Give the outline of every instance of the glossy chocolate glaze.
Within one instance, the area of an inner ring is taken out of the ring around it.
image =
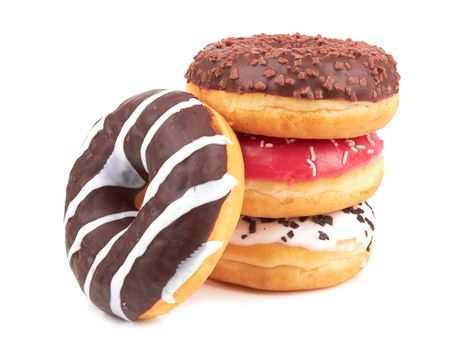
[[[226,145],[209,145],[196,152],[176,166],[160,187],[157,193],[139,212],[136,218],[126,218],[108,223],[98,227],[83,240],[79,251],[72,255],[70,264],[82,288],[86,277],[96,255],[115,234],[129,226],[125,234],[114,243],[110,252],[98,266],[93,276],[90,291],[91,300],[105,312],[112,314],[110,307],[110,284],[111,280],[145,230],[171,202],[177,199],[193,186],[221,178],[227,171]],[[122,309],[129,320],[135,320],[159,300],[163,288],[176,271],[179,264],[186,259],[209,238],[225,197],[196,208],[182,216],[160,233],[148,247],[146,253],[137,259],[125,280],[121,292]],[[125,154],[130,162],[147,183],[153,178],[162,164],[183,146],[203,136],[217,135],[211,124],[211,112],[201,105],[182,110],[168,119],[156,133],[146,152],[148,175],[140,161],[140,146],[149,128],[166,110],[180,102],[189,100],[193,95],[183,92],[171,92],[152,102],[142,113],[127,135],[124,144]],[[66,197],[66,207],[78,193],[82,187],[102,169],[111,153],[119,132],[134,109],[145,99],[159,90],[154,90],[133,97],[122,104],[105,119],[104,127],[92,140],[90,146],[74,165],[70,175]],[[109,185],[92,191],[78,207],[76,213],[66,224],[66,248],[69,249],[79,229],[89,222],[109,214],[135,209],[134,198],[142,189],[130,189]]]
[[[381,48],[360,41],[344,40],[324,38],[318,35],[314,37],[297,34],[291,35],[268,35],[262,34],[244,38],[229,38],[208,45],[195,56],[185,75],[187,81],[192,83],[203,89],[218,90],[241,93],[249,93],[258,92],[280,96],[313,99],[341,99],[353,101],[367,101],[376,102],[399,92],[399,76],[396,70],[396,61]]]

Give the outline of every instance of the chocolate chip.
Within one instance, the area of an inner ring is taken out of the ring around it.
[[[343,67],[345,67],[343,62],[341,61],[336,61],[334,66],[335,70],[341,70],[345,68]]]
[[[267,86],[265,82],[261,81],[257,81],[255,84],[255,89],[258,91],[265,91],[267,88]]]
[[[241,234],[241,239],[244,239],[248,237],[246,236],[248,235],[244,234],[242,236]]]
[[[260,57],[258,61],[260,65],[267,65],[267,61],[264,57]]]
[[[323,94],[322,90],[316,90],[315,93],[315,98],[317,99],[321,99],[323,98]]]
[[[322,240],[329,240],[329,236],[327,234],[322,231],[318,231],[319,235],[319,239]]]
[[[367,86],[367,80],[365,78],[361,78],[359,81],[360,88],[361,86],[362,88]]]
[[[352,89],[350,87],[346,87],[345,91],[346,95],[351,96],[352,92]]]
[[[329,90],[329,91],[333,89],[333,85],[335,80],[332,76],[327,76],[327,78],[323,86],[325,89]]]
[[[233,63],[233,61],[232,60],[228,60],[225,62],[225,66],[229,68],[230,67],[232,67]]]
[[[304,96],[309,99],[314,99],[314,95],[312,91],[309,86],[301,90],[301,95]]]
[[[282,64],[286,64],[290,61],[286,58],[284,57],[280,57],[276,60],[280,63]]]
[[[307,216],[301,216],[303,217],[299,217],[299,221],[301,222],[305,222],[308,218]]]
[[[235,80],[239,78],[239,76],[238,69],[236,67],[232,67],[231,71],[230,72],[230,78],[231,80]]]
[[[354,85],[359,83],[359,79],[355,77],[348,77],[347,82],[350,85]]]
[[[215,77],[220,77],[222,74],[221,69],[217,67],[216,67],[212,69],[211,72]]]
[[[287,242],[287,240],[285,236],[282,236],[281,239],[283,242]]]
[[[295,222],[296,221],[291,221],[290,226],[291,227],[294,229],[297,229],[300,225]]]
[[[307,75],[303,72],[299,72],[298,75],[298,79],[300,80],[304,80],[306,76]]]
[[[273,70],[273,69],[267,68],[269,69],[263,70],[265,71],[261,74],[267,78],[270,78],[276,75],[276,71]]]
[[[320,62],[318,57],[312,57],[312,64],[314,65],[318,65],[319,63]]]
[[[289,238],[293,238],[294,237],[294,233],[291,229],[287,234],[287,235]]]
[[[306,70],[306,74],[311,77],[313,77],[317,76],[317,71],[315,69],[311,68],[307,68]]]
[[[247,85],[247,89],[250,90],[253,88],[254,84],[252,80],[248,80],[246,84]]]
[[[258,64],[258,60],[255,58],[254,58],[250,60],[249,65],[254,66],[256,66]]]
[[[283,85],[284,87],[285,82],[284,78],[282,74],[280,74],[274,79],[274,83],[282,87]]]
[[[334,84],[334,88],[338,91],[344,91],[344,89],[342,85],[338,82],[335,82]]]
[[[346,62],[344,64],[347,70],[350,71],[352,67],[350,63]]]
[[[295,84],[295,80],[292,78],[286,78],[285,83],[292,86]]]

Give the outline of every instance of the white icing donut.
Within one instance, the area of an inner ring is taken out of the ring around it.
[[[257,218],[242,216],[230,241],[232,245],[245,246],[279,243],[295,247],[299,247],[314,251],[337,250],[354,250],[356,244],[361,244],[365,247],[369,248],[373,238],[375,216],[372,208],[368,203],[364,202],[349,208],[328,214],[297,218],[279,219]]]

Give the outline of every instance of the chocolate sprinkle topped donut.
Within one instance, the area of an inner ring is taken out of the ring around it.
[[[195,84],[201,89],[222,90],[229,92],[246,93],[259,92],[278,96],[313,99],[341,99],[353,101],[367,101],[376,102],[398,93],[400,77],[396,70],[396,63],[393,57],[380,48],[361,41],[331,39],[320,36],[307,36],[298,34],[288,35],[269,35],[261,34],[244,38],[229,38],[208,45],[195,56],[185,75],[187,82]]]

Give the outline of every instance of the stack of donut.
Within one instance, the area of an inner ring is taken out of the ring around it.
[[[208,45],[196,55],[186,74],[187,90],[225,117],[238,136],[244,158],[245,184],[244,201],[240,219],[228,245],[211,276],[215,279],[259,289],[276,290],[299,290],[332,286],[347,280],[359,272],[369,259],[375,226],[373,208],[366,200],[375,193],[383,177],[383,142],[375,132],[385,126],[395,114],[399,98],[399,77],[393,57],[380,48],[361,42],[295,34],[291,35],[260,35],[244,38],[229,38]]]

